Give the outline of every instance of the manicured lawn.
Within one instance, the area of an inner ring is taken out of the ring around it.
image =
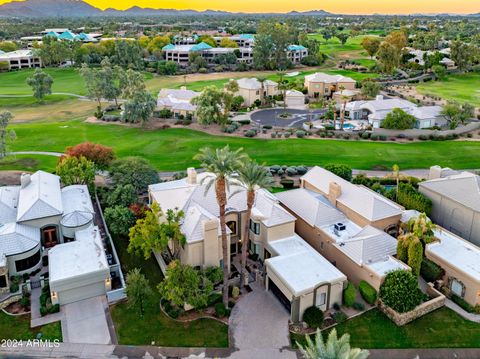
[[[58,322],[53,323],[40,327],[30,328],[30,314],[19,316],[11,316],[6,314],[2,311],[0,311],[0,339],[12,339],[21,340],[36,339],[38,333],[42,333],[42,339],[54,340],[57,339],[62,341],[61,324]]]
[[[163,278],[160,268],[153,256],[146,261],[142,256],[127,253],[128,239],[115,238],[114,242],[125,274],[133,268],[139,268],[149,280],[153,293],[147,303],[144,316],[140,317],[138,312],[129,307],[128,303],[124,302],[111,307],[111,312],[120,345],[151,345],[153,341],[156,346],[188,347],[228,347],[228,326],[214,320],[204,319],[188,323],[177,322],[164,315],[159,309],[159,296],[156,286]]]
[[[5,170],[11,170],[34,171],[39,170],[50,171],[50,172],[54,171],[58,158],[53,156],[39,155],[13,155],[15,156],[10,156],[0,161],[0,171]]]
[[[467,73],[469,74],[455,75],[450,75],[444,80],[440,81],[420,83],[417,87],[418,91],[423,94],[429,94],[441,97],[447,100],[453,100],[462,103],[468,102],[476,106],[480,106],[480,73]]]
[[[450,309],[443,307],[403,327],[398,327],[377,309],[372,310],[359,317],[349,320],[342,324],[336,326],[339,335],[350,333],[352,346],[368,349],[432,348],[480,348],[480,324],[465,320]],[[303,338],[296,337],[292,340],[302,340]]]
[[[0,107],[2,110],[8,110],[13,112],[18,109],[26,107],[37,110],[42,110],[42,107],[47,106],[52,104],[56,104],[74,98],[66,95],[47,95],[42,103],[38,103],[33,96],[23,97],[0,97]]]
[[[13,151],[62,151],[67,147],[87,140],[113,147],[119,157],[130,156],[141,156],[149,160],[158,170],[183,170],[189,166],[199,166],[192,158],[201,147],[208,146],[219,147],[228,144],[233,148],[243,147],[252,157],[267,164],[294,165],[324,165],[328,163],[343,163],[359,169],[391,168],[392,164],[398,164],[402,169],[413,168],[426,168],[435,164],[460,169],[479,168],[478,155],[480,143],[471,141],[419,142],[405,144],[336,140],[301,139],[275,140],[250,139],[242,137],[227,137],[210,135],[200,132],[187,129],[172,129],[151,131],[117,125],[90,124],[79,120],[72,120],[63,122],[42,122],[15,124],[11,126],[17,133],[17,139],[12,145]]]
[[[361,45],[362,40],[366,37],[372,37],[377,36],[373,34],[356,36],[357,37],[350,37],[344,45],[342,45],[339,39],[335,37],[330,39],[327,42],[320,33],[315,33],[308,36],[321,42],[320,51],[327,55],[336,56],[340,53],[359,52],[363,52],[363,49]]]

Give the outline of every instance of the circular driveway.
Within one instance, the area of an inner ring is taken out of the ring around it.
[[[268,109],[256,111],[250,115],[251,120],[261,125],[267,125],[275,127],[286,127],[301,128],[304,122],[317,120],[328,111],[325,109],[308,110],[290,109],[274,108],[276,109]],[[281,118],[280,115],[286,112],[290,115],[288,118]]]

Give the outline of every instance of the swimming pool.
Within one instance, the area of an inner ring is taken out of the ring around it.
[[[349,123],[344,123],[343,125],[343,129],[354,129],[355,127],[355,126]]]

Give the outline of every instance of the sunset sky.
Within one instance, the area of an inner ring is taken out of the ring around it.
[[[89,3],[102,9],[109,7],[114,7],[118,9],[125,9],[136,5],[142,7],[188,9],[204,10],[208,9],[223,10],[235,12],[287,12],[293,10],[301,11],[322,9],[330,12],[342,14],[360,14],[383,13],[394,14],[421,13],[475,13],[480,12],[480,0],[342,0],[261,0],[164,0],[85,0]],[[11,0],[0,0],[0,4],[8,2]]]

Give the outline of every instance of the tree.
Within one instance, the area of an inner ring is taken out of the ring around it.
[[[114,187],[113,191],[109,191],[106,196],[105,202],[108,207],[120,206],[125,207],[131,206],[130,205],[137,202],[138,198],[135,187],[131,184],[125,184],[123,185],[121,184]]]
[[[352,181],[352,170],[350,166],[342,164],[328,164],[323,167],[327,170],[344,179],[348,181]]]
[[[386,42],[392,45],[400,52],[406,47],[407,43],[407,39],[405,34],[406,33],[400,30],[399,30],[391,32],[386,38],[385,41]]]
[[[101,114],[102,106],[101,100],[104,93],[102,81],[101,77],[99,75],[99,70],[91,68],[87,65],[83,64],[80,72],[85,82],[87,92],[87,96],[91,99],[97,101],[97,106],[98,112],[97,116]]]
[[[56,37],[49,36],[45,36],[42,40],[42,44],[39,49],[35,49],[34,52],[41,58],[43,66],[59,65],[63,62],[72,58],[73,54],[67,42],[58,40]]]
[[[424,301],[425,296],[419,287],[417,277],[408,271],[402,270],[397,270],[388,273],[383,284],[380,286],[379,297],[385,305],[400,313],[404,313],[412,310]]]
[[[116,158],[112,148],[98,144],[90,142],[85,142],[66,148],[65,153],[67,156],[71,156],[78,157],[83,156],[87,159],[91,161],[95,164],[98,169],[104,169],[108,167],[112,162]]]
[[[170,44],[170,38],[167,36],[155,36],[154,38],[150,40],[147,46],[147,49],[150,54],[154,55],[158,58],[162,58],[162,48],[167,45]]]
[[[445,79],[447,72],[444,66],[440,65],[433,65],[431,68],[435,76],[436,77],[441,80]]]
[[[44,72],[39,68],[37,68],[34,73],[31,77],[27,78],[27,84],[32,87],[33,91],[33,95],[38,102],[42,102],[45,96],[52,93],[51,89],[53,82],[53,78],[48,74]]]
[[[391,112],[387,114],[381,125],[383,128],[390,129],[404,130],[413,128],[416,122],[416,120],[414,116],[407,113],[403,110],[399,108],[394,108]]]
[[[247,157],[240,148],[232,152],[228,145],[223,148],[214,150],[208,147],[202,148],[194,158],[200,162],[202,167],[211,174],[202,178],[202,183],[206,183],[206,188],[207,192],[213,184],[215,188],[216,199],[219,207],[219,214],[222,244],[223,280],[223,304],[228,307],[228,283],[229,267],[228,248],[229,244],[227,240],[225,212],[227,202],[226,189],[231,183],[230,176],[241,169]]]
[[[464,125],[474,117],[474,107],[468,103],[461,105],[454,101],[450,101],[443,107],[441,113],[447,120],[449,124],[451,129],[456,128],[460,123]]]
[[[7,132],[7,127],[10,121],[13,117],[12,113],[8,111],[2,111],[4,112],[0,112],[0,159],[2,159],[7,156],[8,150],[7,143],[8,137],[12,138],[16,137],[15,133],[13,130],[9,132]]]
[[[256,36],[255,42],[255,46],[253,49],[253,63],[255,68],[260,70],[269,69],[273,69],[271,58],[273,51],[273,45],[271,36],[267,34],[260,34]]]
[[[163,75],[176,75],[178,70],[178,65],[176,62],[172,61],[160,61],[158,64],[157,69],[157,73]]]
[[[342,45],[345,45],[350,36],[348,35],[350,34],[346,33],[341,32],[341,33],[336,34],[337,39],[338,38]]]
[[[133,99],[136,94],[146,92],[146,88],[144,75],[137,71],[131,70],[133,69],[128,69],[128,70],[120,73],[120,87],[122,90],[121,94],[122,98],[127,99]]]
[[[217,45],[215,40],[212,36],[208,35],[202,35],[197,39],[197,43],[199,43],[203,42],[207,44],[212,47],[216,47]]]
[[[209,125],[213,123],[220,124],[225,124],[228,118],[228,114],[225,104],[225,100],[227,96],[231,96],[231,94],[225,92],[213,86],[206,86],[200,95],[191,100],[197,107],[197,122],[203,125]]]
[[[350,347],[350,334],[345,334],[338,339],[336,329],[333,329],[329,334],[326,342],[324,342],[323,336],[321,331],[317,330],[314,341],[307,334],[305,337],[307,344],[303,345],[297,342],[297,345],[305,359],[366,359],[369,355],[369,351]]]
[[[78,157],[68,156],[62,156],[59,161],[56,167],[56,173],[60,178],[62,183],[66,186],[78,184],[84,185],[88,185],[91,190],[94,184],[95,176],[95,167],[93,162],[89,160],[82,156]]]
[[[238,48],[238,44],[234,41],[228,38],[222,38],[220,42],[220,47],[225,48]]]
[[[136,123],[140,122],[143,128],[150,120],[154,110],[156,106],[156,100],[149,91],[145,91],[135,93],[132,99],[130,99],[124,103],[124,111],[122,117],[124,121],[129,122]]]
[[[98,73],[102,93],[102,97],[110,101],[114,100],[116,105],[118,108],[118,98],[122,91],[120,85],[121,72],[124,70],[117,66],[112,68],[110,61],[106,57],[101,63],[101,68]]]
[[[369,37],[365,37],[362,41],[361,43],[362,47],[366,50],[368,54],[371,58],[376,55],[379,49],[381,42],[378,38]]]
[[[361,85],[361,94],[366,97],[371,98],[375,98],[379,93],[381,89],[381,84],[375,81],[369,80],[365,81],[363,81]]]
[[[126,69],[141,70],[143,67],[143,52],[141,47],[137,41],[123,40],[115,41],[114,55],[111,57],[112,63],[113,63],[122,67]]]
[[[255,202],[256,192],[259,188],[271,188],[273,181],[264,165],[260,165],[252,160],[248,160],[240,169],[238,172],[239,176],[238,178],[242,185],[246,187],[246,198],[247,208],[243,231],[241,261],[241,280],[240,284],[243,288],[248,277],[246,270],[247,251],[249,244],[249,224],[251,216],[252,207]]]
[[[106,222],[111,233],[118,236],[128,236],[129,231],[131,227],[135,225],[135,218],[134,214],[130,210],[130,209],[121,205],[116,205],[112,207],[107,207],[104,212]]]
[[[137,193],[143,193],[147,191],[148,185],[156,183],[159,181],[158,173],[150,164],[147,160],[139,157],[125,157],[112,163],[110,170],[110,175],[113,182],[116,186],[130,184],[136,189]]]
[[[0,42],[0,51],[6,52],[10,52],[14,51],[18,49],[18,47],[16,43],[11,41],[4,41]]]
[[[128,272],[126,280],[126,289],[125,289],[128,300],[129,305],[134,308],[138,309],[141,316],[143,316],[145,311],[145,304],[152,292],[148,279],[142,274],[138,268],[135,268],[129,272]]]
[[[213,290],[213,284],[206,277],[189,265],[182,264],[177,260],[171,262],[168,266],[165,279],[158,285],[158,289],[162,297],[178,307],[183,307],[186,303],[196,308],[205,307],[208,303],[208,296]]]
[[[475,45],[468,44],[460,40],[456,40],[451,42],[450,46],[451,50],[451,59],[455,62],[459,69],[464,70],[471,66],[474,61],[476,51],[479,51],[473,46]]]
[[[393,45],[388,42],[383,41],[380,46],[377,55],[379,62],[381,63],[383,72],[388,73],[392,73],[399,66],[401,57],[401,53],[396,46]]]

